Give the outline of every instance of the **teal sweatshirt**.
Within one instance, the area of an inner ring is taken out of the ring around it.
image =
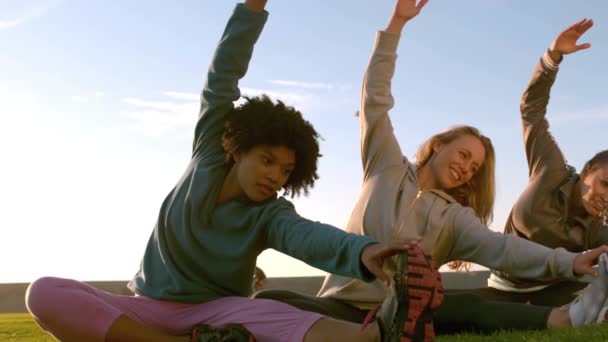
[[[233,104],[240,96],[238,82],[245,74],[256,42],[266,21],[268,13],[251,11],[241,4],[237,6],[227,25],[213,58],[202,94],[199,120],[196,126],[192,158],[185,173],[163,202],[156,225],[149,240],[138,272],[128,286],[134,293],[158,299],[192,303],[201,303],[227,296],[249,296],[257,257],[263,250],[271,248],[289,255],[328,272],[370,281],[374,279],[360,261],[360,256],[365,246],[377,242],[371,238],[347,233],[335,227],[306,219],[297,214],[292,203],[281,197],[259,204],[234,200],[216,207],[215,203],[228,168],[224,162],[225,153],[220,143],[226,114],[233,109]]]

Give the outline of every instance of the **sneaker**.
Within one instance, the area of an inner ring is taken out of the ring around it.
[[[596,323],[598,323],[599,324],[608,322],[608,316],[607,318],[608,308],[608,298],[603,304],[596,319]]]
[[[599,256],[598,265],[598,276],[594,277],[592,281],[570,305],[569,310],[569,316],[573,327],[603,322],[606,314],[608,301],[608,255],[605,253]]]
[[[394,277],[394,282],[391,293],[382,304],[370,312],[364,323],[364,327],[374,318],[379,320],[383,340],[392,342],[401,341],[406,342],[423,341],[427,342],[434,341],[433,312],[439,307],[443,300],[443,287],[440,274],[430,256],[424,253],[420,246],[416,246],[398,256],[397,267]]]
[[[205,324],[199,324],[194,327],[191,333],[191,342],[255,342],[255,339],[249,331],[241,325],[237,324],[230,324],[215,328]]]

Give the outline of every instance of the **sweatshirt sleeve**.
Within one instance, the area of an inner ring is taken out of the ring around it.
[[[253,51],[254,46],[263,29],[268,13],[250,10],[240,3],[235,9],[227,24],[224,32],[217,47],[207,74],[207,79],[201,95],[201,103],[199,119],[196,125],[193,150],[193,154],[224,153],[221,144],[221,137],[224,127],[225,117],[233,108],[233,102],[240,98],[240,91],[238,87],[238,82],[246,73]]]
[[[449,260],[463,260],[473,262],[521,278],[544,280],[565,279],[576,279],[573,273],[573,265],[574,259],[577,254],[569,252],[562,248],[552,249],[512,235],[506,235],[492,231],[481,223],[470,208],[463,208],[455,215],[453,237],[453,247],[449,256]]]
[[[396,53],[400,35],[381,31],[376,34],[375,46],[364,76],[359,114],[360,125],[361,152],[364,175],[364,179],[370,178],[373,174],[393,165],[402,164],[406,161],[402,153],[398,142],[394,134],[393,129],[388,113],[395,103],[391,91],[391,81],[395,71]]]
[[[283,204],[273,209],[269,214],[271,218],[268,227],[266,239],[266,248],[271,248],[300,260],[312,266],[334,274],[370,281],[374,278],[361,261],[361,254],[366,246],[379,242],[369,237],[352,234],[330,225],[312,221],[298,215],[289,201],[283,200]]]
[[[527,88],[523,94],[520,106],[522,124],[525,149],[529,168],[529,177],[532,178],[557,171],[567,172],[566,162],[561,150],[549,130],[549,124],[546,118],[547,108],[549,101],[551,88],[556,78],[558,70],[557,65],[548,63],[549,58],[546,53],[538,64],[533,72]],[[555,177],[563,177],[563,175]]]

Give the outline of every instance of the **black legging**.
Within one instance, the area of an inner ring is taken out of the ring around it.
[[[473,292],[447,290],[442,304],[434,314],[434,320],[435,330],[438,335],[470,332],[487,334],[502,330],[538,330],[546,328],[548,317],[552,308],[548,307],[509,302],[502,302],[485,299]],[[276,300],[287,303],[303,310],[315,312],[338,319],[362,324],[368,312],[341,301],[330,298],[308,296],[285,290],[267,290],[256,293],[253,297]]]
[[[581,290],[585,288],[588,284],[583,282],[564,281],[533,292],[513,292],[503,291],[492,288],[481,288],[467,291],[475,293],[485,299],[504,302],[510,302],[557,307],[567,304],[573,301]]]

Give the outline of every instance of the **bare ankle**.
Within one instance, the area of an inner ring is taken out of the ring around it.
[[[554,308],[551,311],[548,318],[547,325],[548,328],[551,329],[563,328],[572,326],[570,319],[569,312],[569,306],[565,304],[565,306]]]

